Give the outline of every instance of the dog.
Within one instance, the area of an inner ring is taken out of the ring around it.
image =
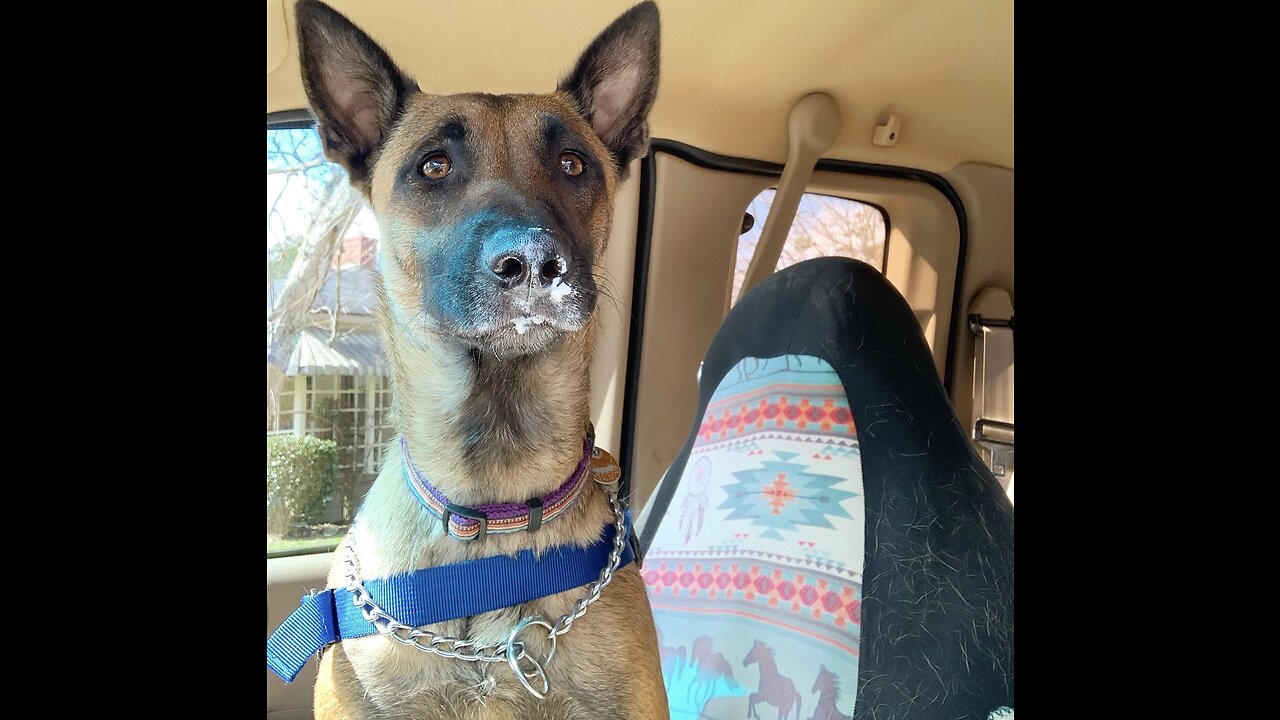
[[[590,544],[615,520],[608,496],[591,482],[572,507],[531,533],[491,534],[468,543],[451,536],[412,494],[402,456],[457,506],[520,502],[550,494],[579,464],[590,428],[589,379],[603,253],[611,228],[613,197],[632,160],[648,152],[648,114],[657,92],[660,29],[658,8],[648,1],[623,13],[591,43],[553,93],[513,95],[424,93],[369,35],[319,0],[298,0],[296,13],[303,83],[327,157],[343,166],[354,186],[369,200],[383,232],[379,261],[380,329],[394,390],[393,413],[404,441],[403,453],[392,451],[363,503],[328,576],[328,588],[347,588],[346,553],[353,547],[361,579],[374,579],[483,557]],[[635,563],[620,568],[599,598],[558,640],[553,660],[543,660],[550,690],[537,698],[505,663],[490,664],[430,654],[377,634],[334,643],[322,654],[314,699],[316,718],[668,718],[653,616]],[[511,607],[427,626],[431,633],[488,644],[502,643],[523,618],[542,617],[550,623],[573,611],[586,586]],[[552,648],[545,631],[520,635],[529,656],[546,659]]]

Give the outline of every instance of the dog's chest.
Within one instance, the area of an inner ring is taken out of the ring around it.
[[[573,720],[626,717],[616,665],[621,648],[617,632],[610,633],[610,619],[620,611],[619,602],[609,602],[608,592],[558,640],[555,658],[545,666],[550,689],[545,699],[534,698],[518,681],[507,662],[487,663],[440,657],[377,635],[342,642],[339,663],[347,664],[371,717],[429,718]],[[554,620],[581,592],[576,591],[460,621],[444,623],[431,629],[456,637],[492,637],[532,614]],[[529,650],[538,658],[545,657],[547,646],[531,641]],[[529,683],[541,689],[536,676]],[[629,575],[624,568],[618,580]]]

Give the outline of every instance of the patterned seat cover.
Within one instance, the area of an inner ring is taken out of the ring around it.
[[[656,622],[672,718],[922,720],[1005,717],[1014,704],[1014,508],[957,419],[914,311],[876,267],[844,258],[820,258],[792,265],[770,276],[733,306],[704,356],[696,417],[684,444],[639,519],[642,568]]]
[[[812,356],[788,355],[769,358],[744,357],[722,380],[711,397],[676,492],[644,559],[643,572],[657,624],[664,677],[672,719],[765,717],[833,719],[852,715],[858,672],[864,543],[864,494],[857,432],[841,380],[826,361]]]

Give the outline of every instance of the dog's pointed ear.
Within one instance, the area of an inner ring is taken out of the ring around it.
[[[656,96],[659,69],[660,39],[659,10],[652,1],[636,5],[619,17],[593,41],[579,59],[570,75],[560,82],[558,89],[568,92],[616,160],[620,174],[625,177],[630,161],[647,151],[649,138],[647,118]]]
[[[372,160],[403,109],[406,99],[418,90],[416,83],[396,66],[382,48],[344,16],[319,0],[300,0],[295,4],[302,78],[309,102],[318,122],[317,128],[328,158],[346,168],[353,184],[368,196]]]

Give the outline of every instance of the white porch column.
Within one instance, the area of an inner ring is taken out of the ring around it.
[[[306,430],[306,376],[302,375],[297,375],[294,379],[293,420],[293,434],[300,437],[304,435]]]
[[[374,460],[375,450],[375,430],[376,426],[375,417],[377,404],[375,399],[377,398],[375,385],[377,376],[370,374],[365,376],[365,397],[366,417],[364,442],[365,446],[364,460],[366,473],[373,473],[377,471]]]

